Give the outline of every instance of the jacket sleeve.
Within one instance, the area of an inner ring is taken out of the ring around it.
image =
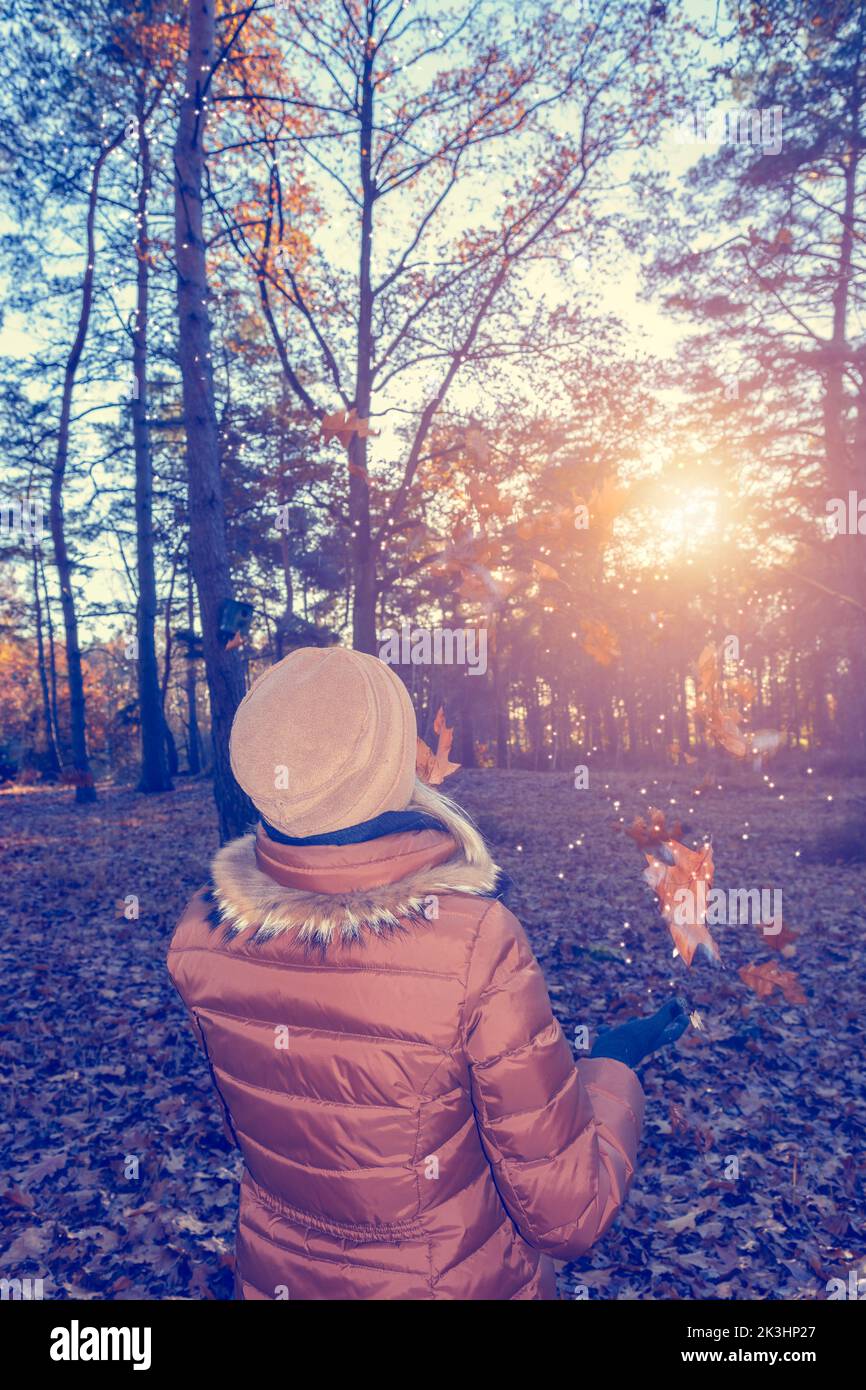
[[[213,1084],[219,1104],[224,1135],[230,1146],[237,1147],[238,1143],[229,1112],[218,1086],[203,1027],[188,991],[188,982],[184,979],[183,962],[184,939],[190,919],[196,920],[203,915],[203,889],[193,899],[181,919],[170,944],[167,959],[168,974],[185,1008],[188,1020],[210,1071]]]
[[[478,930],[470,962],[464,1016],[464,1040],[479,1131],[500,1195],[525,1241],[558,1259],[569,1260],[586,1251],[609,1227],[624,1200],[632,1178],[643,1119],[644,1095],[636,1074],[620,1061],[605,1059],[575,1061],[551,1008],[544,978],[519,921],[498,901],[487,910]]]

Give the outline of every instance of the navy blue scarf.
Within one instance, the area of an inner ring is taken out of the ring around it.
[[[376,839],[389,834],[411,831],[432,829],[441,831],[445,828],[439,821],[425,813],[407,810],[385,812],[374,818],[356,825],[319,835],[303,838],[289,836],[273,827],[262,816],[262,825],[268,837],[278,843],[295,846],[348,845]]]

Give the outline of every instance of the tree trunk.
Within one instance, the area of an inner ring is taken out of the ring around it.
[[[532,768],[536,773],[540,768],[544,750],[543,721],[540,703],[540,696],[537,677],[531,680],[527,701],[527,718],[526,722],[527,740],[527,750]]]
[[[682,753],[690,752],[690,735],[687,690],[687,677],[685,671],[678,676],[677,690],[679,737]]]
[[[510,730],[509,711],[508,707],[509,685],[503,659],[504,639],[504,623],[500,618],[495,635],[495,648],[493,652],[493,690],[496,742],[496,767],[504,769],[510,767],[510,750],[509,746]]]
[[[363,56],[361,80],[360,163],[362,198],[355,403],[359,418],[369,418],[371,399],[373,338],[372,333],[373,296],[371,275],[373,208],[376,194],[371,171],[373,128],[373,62],[375,54],[372,12],[368,9],[370,26]],[[375,614],[377,592],[376,579],[376,559],[371,534],[366,438],[353,433],[349,448],[349,510],[352,535],[353,595],[353,647],[375,655],[377,650]]]
[[[155,641],[157,602],[153,542],[153,474],[147,410],[148,396],[147,363],[149,273],[148,204],[151,182],[150,145],[145,122],[145,102],[140,92],[138,104],[139,181],[137,205],[137,293],[136,316],[133,334],[133,398],[131,404],[135,465],[135,503],[138,589],[137,620],[137,667],[142,761],[138,790],[146,794],[171,790]]]
[[[557,731],[556,735],[555,756],[554,766],[555,770],[569,770],[571,765],[572,743],[572,731],[570,705],[570,697],[567,686],[560,686],[557,690],[555,703],[556,707],[555,726]]]
[[[72,585],[73,565],[67,548],[63,504],[63,490],[69,453],[71,411],[76,375],[87,334],[92,305],[95,261],[95,223],[100,175],[107,156],[119,141],[115,141],[103,146],[95,162],[91,176],[86,223],[86,264],[82,285],[79,317],[75,336],[65,367],[56,453],[52,470],[50,496],[50,517],[55,563],[57,568],[65,633],[70,713],[72,759],[76,802],[89,803],[97,800],[87,748],[86,707],[76,608]]]
[[[168,771],[172,778],[178,775],[179,769],[179,760],[176,741],[170,726],[167,721],[162,724],[162,735]]]
[[[160,706],[162,718],[162,728],[170,777],[174,778],[178,771],[177,746],[167,718],[167,699],[172,666],[173,654],[172,616],[173,612],[174,590],[180,554],[179,547],[173,558],[168,591],[165,603],[163,624],[164,640],[163,668],[160,686]],[[188,543],[185,549],[188,556]]]
[[[629,684],[626,688],[623,699],[628,736],[628,750],[630,763],[637,764],[640,754],[639,746],[640,728],[634,691],[634,687]]]
[[[200,739],[197,715],[196,668],[194,659],[189,659],[187,663],[186,684],[188,742],[187,747],[188,769],[190,775],[196,776],[201,772]],[[192,576],[188,572],[187,607],[189,633],[194,633],[195,614],[192,581]]]
[[[60,762],[54,732],[48,676],[46,667],[39,579],[38,546],[33,545],[33,590],[38,668],[42,701],[47,757],[47,774],[51,780],[56,780],[60,770]]]
[[[851,147],[845,169],[845,190],[839,251],[832,298],[832,325],[823,404],[825,455],[828,481],[835,494],[847,504],[849,490],[856,489],[862,467],[858,467],[853,441],[849,447],[845,382],[849,356],[848,325],[854,269],[855,216],[858,169],[857,150]],[[842,708],[846,740],[850,746],[862,749],[866,740],[866,658],[864,654],[864,626],[861,614],[854,609],[848,630],[848,653],[851,671],[850,693]],[[836,534],[831,542],[836,552],[834,559],[843,578],[840,588],[858,601],[862,601],[864,593],[860,535]],[[856,94],[850,108],[853,145],[859,126],[860,100]]]
[[[291,629],[294,612],[294,588],[292,570],[292,550],[289,539],[289,523],[279,530],[280,555],[285,587],[285,601],[283,613],[275,622],[275,654],[277,662],[283,658]],[[285,375],[281,380],[281,396],[278,438],[277,464],[280,487],[284,485],[289,465],[286,446],[289,415],[289,403]],[[290,499],[280,493],[280,503],[287,508],[287,524],[291,517]]]
[[[620,766],[620,753],[618,720],[614,718],[613,697],[610,690],[606,690],[603,699],[603,723],[605,739],[608,750],[612,755],[616,766]]]
[[[210,705],[214,761],[214,793],[218,811],[221,843],[244,832],[255,815],[250,802],[234,780],[229,759],[229,737],[234,713],[244,694],[242,663],[236,651],[227,651],[219,632],[220,607],[231,595],[211,356],[211,339],[203,219],[204,137],[209,79],[214,58],[214,10],[210,0],[190,0],[187,73],[175,147],[175,222],[179,331],[179,360],[182,378],[188,476],[191,562],[198,595]]]
[[[459,759],[462,767],[472,768],[476,766],[475,743],[475,708],[477,699],[476,690],[481,694],[479,687],[483,688],[485,681],[484,677],[470,675],[468,667],[464,667],[459,680],[459,721],[460,752]],[[459,626],[462,620],[459,614],[455,612],[453,621],[455,626]]]
[[[62,743],[60,735],[58,708],[56,651],[54,637],[54,626],[51,608],[51,600],[40,550],[38,558],[38,565],[45,602],[45,621],[48,644],[48,658],[51,700],[51,717],[53,728],[55,745],[58,751],[58,758],[62,767]]]

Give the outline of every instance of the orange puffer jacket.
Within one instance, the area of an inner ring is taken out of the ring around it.
[[[585,1251],[611,1224],[631,1180],[642,1121],[643,1094],[635,1073],[617,1060],[575,1060],[550,1007],[542,974],[518,920],[491,893],[498,872],[490,860],[469,865],[448,833],[436,830],[402,832],[352,846],[293,846],[273,842],[261,831],[224,846],[214,860],[212,886],[193,898],[170,943],[169,968],[207,1054],[228,1126],[245,1159],[238,1222],[236,1294],[245,1299],[527,1300],[557,1297],[552,1259],[570,1259]]]

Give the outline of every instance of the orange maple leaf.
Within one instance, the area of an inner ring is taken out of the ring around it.
[[[678,821],[666,828],[665,813],[657,807],[650,806],[648,810],[649,822],[642,817],[637,817],[630,828],[625,831],[626,835],[633,839],[640,849],[648,849],[655,845],[661,844],[668,840],[675,840],[682,835],[682,824]]]
[[[717,744],[736,757],[744,758],[747,751],[746,737],[740,729],[739,725],[740,715],[736,709],[715,705],[711,709],[706,720],[707,731]]]
[[[707,644],[701,652],[697,661],[698,682],[697,683],[698,694],[708,695],[713,694],[718,684],[719,674],[719,666],[717,653],[715,647]]]
[[[696,699],[695,714],[702,722],[710,739],[735,757],[743,759],[750,753],[754,759],[770,757],[782,743],[782,735],[775,731],[763,730],[750,734],[739,727],[744,715],[733,705],[723,703],[725,697],[718,654],[714,646],[708,645],[700,652],[697,662]],[[727,685],[729,696],[738,697],[746,707],[753,701],[757,692],[754,683],[747,677],[738,677]]]
[[[490,515],[508,516],[513,508],[513,498],[501,496],[498,485],[492,481],[473,479],[469,482],[468,490],[471,501],[481,516],[486,517]]]
[[[584,634],[582,644],[583,650],[599,664],[605,666],[609,665],[612,661],[620,656],[620,649],[618,640],[615,634],[602,622],[590,619],[581,619],[581,628]]]
[[[720,964],[719,950],[706,925],[707,895],[712,885],[714,870],[712,848],[709,844],[694,852],[677,840],[666,840],[655,852],[644,851],[648,866],[643,875],[659,898],[660,907],[676,947],[687,966],[691,966],[695,953],[702,950],[712,963]]]
[[[533,558],[531,562],[532,570],[536,578],[547,581],[559,581],[559,575],[555,568],[543,561]]]
[[[354,407],[349,411],[341,410],[324,416],[320,422],[325,443],[329,443],[334,438],[338,438],[343,445],[348,448],[354,433],[361,437],[368,437],[370,433],[370,424],[369,419],[360,419]]]
[[[449,756],[453,740],[453,728],[448,728],[445,719],[444,708],[440,706],[434,721],[434,731],[438,736],[437,748],[435,754],[419,736],[416,745],[416,771],[420,780],[428,785],[435,786],[440,784],[450,775],[457,771],[461,765],[450,762]]]
[[[483,430],[474,424],[466,430],[465,438],[466,448],[474,462],[484,465],[489,461],[490,453],[490,447]]]
[[[361,477],[364,481],[369,491],[373,493],[373,484],[371,483],[369,475],[366,469],[350,461],[348,464],[349,473]]]

